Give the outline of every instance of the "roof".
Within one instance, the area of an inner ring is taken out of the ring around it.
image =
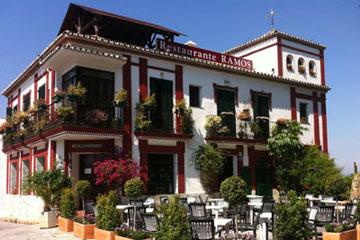
[[[307,45],[318,49],[322,49],[322,50],[326,49],[326,46],[301,38],[296,36],[273,29],[273,30],[270,31],[259,37],[240,45],[227,50],[222,53],[229,54],[231,54],[239,51],[263,41],[273,37],[279,37],[297,42],[301,44]]]
[[[65,40],[72,40],[95,45],[99,48],[99,44],[116,49],[117,51],[121,51],[157,58],[178,62],[181,64],[187,64],[193,66],[200,66],[214,70],[228,72],[270,81],[286,84],[313,89],[317,89],[323,91],[327,91],[331,89],[330,87],[312,83],[300,81],[295,79],[268,74],[252,70],[248,70],[224,64],[193,58],[164,51],[146,48],[135,45],[115,41],[101,37],[76,33],[67,30],[62,33],[38,56],[2,93],[4,95],[8,94],[14,89],[16,85],[21,83],[21,81],[26,79],[27,76],[31,76],[32,71],[36,70],[36,67],[40,67],[42,63],[51,57],[51,55],[56,53],[57,49],[62,49],[57,46],[63,46],[62,42]],[[70,41],[66,41],[68,45]]]
[[[184,34],[165,27],[158,25],[135,19],[126,17],[103,11],[84,6],[72,3],[70,3],[69,7],[58,34],[61,34],[64,30],[76,31],[74,23],[78,23],[78,15],[81,14],[81,20],[84,22],[86,18],[96,16],[98,20],[102,18],[110,19],[114,22],[121,24],[128,24],[127,29],[129,25],[136,27],[148,30],[155,32],[166,32],[178,36],[182,35],[187,36]],[[111,26],[104,26],[107,27]],[[114,31],[114,29],[111,30]]]

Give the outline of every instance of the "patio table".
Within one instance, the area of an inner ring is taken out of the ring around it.
[[[261,208],[262,204],[262,202],[249,202],[248,205],[250,208],[250,223],[253,224],[253,220],[254,208]]]
[[[230,225],[231,224],[233,220],[231,219],[216,219],[215,217],[214,222],[214,226],[215,224],[216,233],[219,229],[219,227],[223,227],[224,228],[226,233],[230,232],[229,231]]]
[[[219,199],[210,199],[207,201],[211,204],[209,205],[217,205],[219,201],[220,202],[225,200],[221,198],[217,198]]]
[[[310,207],[313,207],[314,206],[314,202],[320,202],[321,200],[321,198],[313,198],[315,197],[308,198],[304,197],[309,200]]]
[[[120,215],[123,222],[124,220],[124,214],[125,210],[126,210],[131,207],[133,206],[129,204],[127,205],[118,205],[117,204],[116,209],[120,210]]]
[[[260,240],[266,240],[268,239],[267,229],[267,223],[270,223],[270,221],[272,217],[272,213],[268,212],[264,212],[266,213],[261,213],[259,220]]]
[[[226,208],[226,206],[222,205],[224,206],[214,206],[210,205],[212,206],[205,206],[206,210],[209,210],[214,211],[215,215],[215,219],[218,219],[219,213],[220,210]]]

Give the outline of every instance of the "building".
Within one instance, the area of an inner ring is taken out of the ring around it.
[[[325,83],[324,60],[325,46],[285,33],[273,30],[251,41],[220,53],[198,48],[192,41],[185,45],[176,43],[175,38],[183,34],[163,27],[74,4],[70,4],[57,38],[1,93],[8,98],[7,115],[31,110],[34,101],[46,105],[45,110],[32,115],[31,129],[21,123],[16,124],[6,135],[3,151],[6,155],[6,197],[12,205],[39,211],[41,205],[32,193],[24,195],[22,189],[24,177],[33,172],[52,168],[56,159],[75,180],[93,178],[93,163],[117,146],[130,155],[142,166],[141,176],[145,183],[147,194],[194,194],[203,193],[199,178],[199,173],[191,159],[198,147],[206,142],[215,142],[227,155],[222,177],[241,175],[249,185],[249,192],[271,197],[273,189],[271,173],[267,168],[268,156],[266,141],[274,122],[281,118],[297,120],[310,130],[304,133],[302,140],[305,144],[319,146],[324,152],[328,152],[326,109],[326,94],[330,89]],[[134,121],[139,113],[135,106],[154,93],[156,97],[157,108],[146,113],[152,124],[151,130],[139,131]],[[87,90],[85,102],[74,104],[65,100],[55,103],[53,98],[57,90],[65,90],[80,81]],[[182,131],[182,116],[173,112],[175,104],[184,99],[191,106],[194,123],[193,132]],[[219,136],[207,136],[204,126],[206,118],[219,115],[229,131]],[[72,106],[75,112],[71,122],[59,120],[53,115],[63,105]],[[128,92],[128,105],[122,108],[114,107],[112,103],[115,92],[122,88]],[[30,220],[30,214],[34,219],[37,214],[17,211],[10,206],[14,218]],[[245,123],[236,118],[238,114],[248,110],[253,120]],[[256,122],[261,131],[255,134],[249,130],[252,122]],[[103,113],[109,117],[105,120],[97,115]]]

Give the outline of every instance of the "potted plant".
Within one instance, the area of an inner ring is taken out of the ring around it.
[[[53,98],[53,103],[57,103],[61,102],[64,98],[66,94],[65,92],[59,89],[55,91]]]
[[[75,186],[75,191],[79,197],[82,201],[82,209],[83,209],[80,214],[79,212],[81,211],[78,211],[77,216],[84,216],[85,214],[85,200],[84,200],[86,196],[88,196],[91,192],[91,185],[89,181],[85,180],[81,180],[77,182]]]
[[[4,134],[6,131],[7,126],[8,128],[8,123],[6,120],[5,122],[1,124],[0,129],[0,134]]]
[[[305,66],[303,65],[299,65],[298,68],[298,72],[301,73],[305,73]]]
[[[27,122],[29,118],[29,114],[26,112],[20,111],[18,112],[13,115],[13,119],[15,123],[26,122]]]
[[[357,223],[356,227],[357,233],[357,239],[360,239],[360,201],[359,201],[355,204],[357,204],[357,208],[355,218],[356,216]]]
[[[309,72],[311,76],[316,77],[316,73],[315,70],[311,69],[310,70]]]
[[[263,136],[264,132],[260,125],[258,121],[253,122],[251,125],[251,129],[250,127],[252,134],[253,132],[254,138],[255,139],[259,139]]]
[[[104,195],[100,195],[97,199],[97,204],[96,206],[98,210],[98,214],[96,220],[96,226],[94,232],[94,236],[96,240],[114,240],[115,236],[115,231],[114,231],[116,227],[120,226],[121,222],[120,215],[116,208],[117,203],[119,198],[118,194],[114,191],[110,191],[108,196]]]
[[[325,230],[327,230],[323,232],[323,240],[352,240],[357,238],[356,222],[355,218],[354,220],[346,220],[340,223],[331,223],[325,226]]]
[[[144,131],[148,131],[152,129],[152,121],[148,119],[147,115],[146,115],[144,107],[142,105],[138,104],[137,109],[138,109],[138,113],[136,118],[135,121],[136,130],[139,131],[143,132]]]
[[[182,240],[192,240],[193,237],[190,231],[189,221],[188,219],[187,212],[180,201],[178,197],[176,197],[168,203],[170,204],[162,204],[157,210],[157,214],[159,217],[159,223],[155,237],[156,240],[167,240],[171,239]]]
[[[338,200],[341,196],[346,188],[346,184],[342,175],[335,175],[328,177],[325,183],[325,187],[326,193],[330,195],[330,196],[334,196],[336,200],[336,219],[338,224],[339,222],[338,204]]]
[[[244,233],[238,234],[237,238],[236,235],[233,233],[225,233],[225,234],[220,236],[219,239],[220,240],[255,240],[254,236],[252,234],[248,233]]]
[[[308,123],[308,121],[307,117],[301,117],[300,120],[301,123]]]
[[[86,88],[82,87],[81,82],[77,82],[79,83],[76,85],[70,85],[67,90],[67,97],[70,102],[76,102],[85,98],[87,90]]]
[[[126,225],[124,224],[119,227],[115,229],[116,233],[115,240],[152,240],[153,238],[153,234],[149,233],[150,232],[140,230],[136,230],[132,228],[130,228]]]
[[[94,239],[95,222],[95,218],[93,216],[89,215],[84,215],[86,216],[79,217],[75,217],[74,220],[74,226],[73,233],[75,237],[77,237],[81,239]]]
[[[290,63],[287,64],[287,69],[289,70],[293,70],[293,65]]]
[[[43,115],[35,124],[35,132],[39,133],[41,134],[45,127],[48,123],[48,120],[47,115]]]
[[[174,109],[174,113],[177,114],[184,115],[186,108],[186,103],[185,99],[183,99],[177,102],[176,103]]]
[[[34,102],[34,106],[38,107],[37,108],[37,111],[41,112],[42,111],[46,110],[46,106],[47,108],[46,104],[45,99],[41,98],[42,99],[39,99]]]
[[[155,93],[152,94],[147,96],[145,100],[142,104],[142,105],[144,108],[144,110],[151,110],[156,109],[157,105],[156,102],[156,98]]]
[[[65,121],[71,121],[71,119],[72,119],[75,112],[73,108],[74,107],[68,106],[62,106],[57,109],[57,113],[58,117]]]
[[[72,232],[73,230],[73,218],[75,217],[76,211],[74,198],[73,193],[71,189],[65,189],[61,195],[60,210],[60,216],[58,217],[58,221],[59,229],[66,232]]]
[[[189,107],[188,107],[184,109],[184,114],[182,115],[181,124],[182,133],[185,134],[193,134],[193,129],[194,121],[192,117],[192,109]]]
[[[41,215],[39,223],[40,223],[40,228],[48,228],[56,226],[56,211],[53,211],[58,204],[62,190],[71,187],[71,178],[64,173],[61,169],[56,168],[51,170],[43,171],[38,171],[34,172],[32,176],[27,177],[27,181],[26,187],[34,191],[36,195],[42,199],[44,203],[44,210]]]
[[[246,183],[241,177],[235,176],[233,176],[226,179],[221,183],[220,190],[221,195],[224,199],[227,203],[228,202],[231,207],[234,207],[235,213],[239,212],[237,210],[238,205],[242,204],[247,203],[247,188]],[[237,238],[238,236],[238,214],[235,214],[235,232]]]
[[[136,199],[142,195],[144,191],[144,183],[138,178],[134,178],[129,180],[125,183],[124,190],[125,190],[125,194],[127,197],[135,199],[135,203],[136,201]],[[133,217],[134,223],[133,224],[135,231],[136,229],[136,204],[134,204],[134,209],[133,214],[134,212],[134,219]]]
[[[100,127],[103,123],[107,121],[108,117],[108,114],[98,109],[94,109],[96,110],[92,110],[87,113],[86,120],[90,125],[96,127]]]
[[[128,104],[128,91],[123,88],[122,88],[116,92],[114,96],[114,98],[113,105],[117,107],[126,107]]]
[[[209,117],[208,115],[205,121],[204,127],[206,131],[206,137],[214,137],[223,136],[227,135],[230,131],[230,130],[227,126],[223,126],[222,119],[220,116],[210,115]]]

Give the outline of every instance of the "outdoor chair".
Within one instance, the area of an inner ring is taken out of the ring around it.
[[[330,223],[333,222],[334,216],[335,207],[333,206],[321,206],[320,205],[319,210],[316,216],[316,225],[322,227],[326,226],[325,225]]]
[[[160,202],[160,204],[169,204],[169,200],[168,196],[161,196],[160,198],[159,196]]]
[[[318,239],[318,235],[317,230],[316,217],[319,210],[319,208],[317,207],[311,207],[308,214],[308,219],[307,223],[308,227],[312,232],[316,239]]]
[[[155,214],[151,214],[145,213],[141,215],[144,223],[144,226],[145,230],[151,232],[151,233],[155,233],[157,228],[158,222],[157,218]]]
[[[216,233],[215,232],[214,220],[212,219],[193,219],[191,220],[190,221],[190,227],[192,235],[194,240],[214,240],[215,238]]]
[[[129,201],[130,205],[134,206],[135,204],[136,206],[137,207],[144,207],[144,200],[140,199],[134,200],[136,199],[130,199]]]
[[[196,203],[197,198],[193,196],[191,197],[187,197],[187,201],[189,204],[192,203]]]
[[[345,209],[343,211],[339,212],[339,217],[340,221],[346,220],[350,218],[351,218],[351,213],[353,206],[353,204],[351,203],[347,203],[349,204],[345,204]]]
[[[249,231],[253,231],[254,238],[256,238],[256,231],[257,227],[259,224],[260,214],[255,214],[257,215],[254,215],[253,223],[252,224],[249,222],[242,222],[238,223],[239,231],[242,232]]]
[[[248,206],[247,204],[243,204],[240,206],[239,217],[239,221],[241,222],[245,222],[247,221],[249,212],[248,211]]]
[[[199,194],[198,198],[200,202],[200,203],[207,204],[209,198],[208,197],[207,195],[205,200],[203,200],[203,199]]]
[[[190,216],[190,210],[189,205],[186,198],[180,198],[180,202],[181,202],[184,208],[187,212],[188,216]]]
[[[191,203],[190,205],[189,203],[190,213],[190,218],[192,219],[207,218],[207,216],[205,204],[197,203]]]
[[[139,229],[143,229],[144,227],[144,222],[142,216],[142,214],[146,213],[146,208],[144,207],[136,207],[136,228]],[[128,216],[129,227],[134,227],[134,207],[130,207],[129,209],[128,207],[128,211],[127,218]]]
[[[271,219],[269,223],[267,225],[267,231],[273,233],[274,227],[274,213],[273,213],[275,202],[274,200],[267,200],[263,202],[262,210],[259,214],[261,215],[263,213],[271,213]]]

